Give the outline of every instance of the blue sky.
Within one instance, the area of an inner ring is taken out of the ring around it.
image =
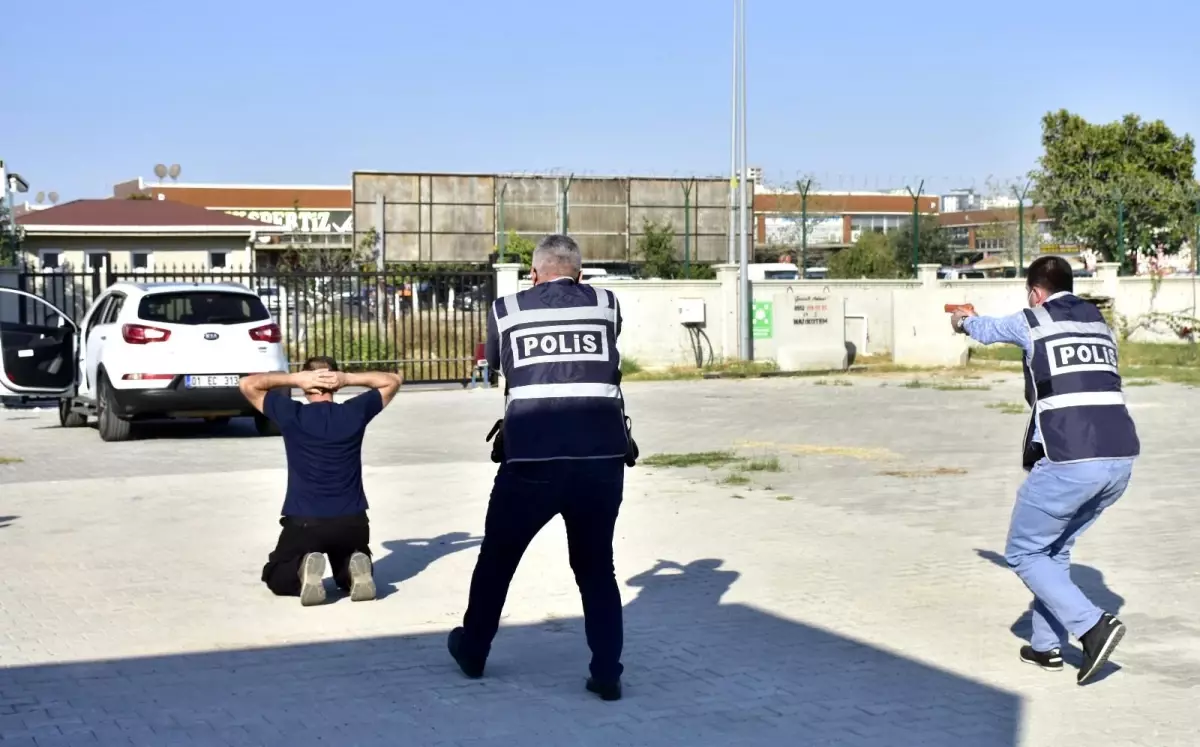
[[[20,114],[0,122],[0,154],[38,190],[56,190],[65,198],[109,195],[112,183],[140,175],[151,178],[155,162],[181,163],[183,182],[347,184],[354,169],[464,172],[573,170],[581,174],[712,175],[729,170],[732,0],[485,1],[345,0],[204,0],[58,0],[53,3],[14,0],[0,14],[3,110],[15,102]],[[1103,0],[1009,0],[993,3],[802,2],[798,0],[748,0],[749,160],[775,182],[811,172],[827,188],[885,188],[924,176],[935,190],[1021,174],[1036,164],[1042,113],[1063,106],[1097,122],[1130,112],[1165,120],[1176,132],[1200,133],[1200,2],[1145,0],[1134,5]]]

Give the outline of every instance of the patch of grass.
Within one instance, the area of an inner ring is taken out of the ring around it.
[[[14,457],[4,456],[0,455],[0,465],[23,463],[23,459],[19,457]]]
[[[789,495],[777,495],[775,499],[782,502],[789,502],[793,500],[793,496]]]
[[[967,470],[959,468],[950,468],[941,467],[937,468],[922,470],[893,470],[883,471],[879,473],[880,475],[904,478],[918,478],[967,474]]]
[[[998,343],[990,346],[971,346],[968,352],[969,360],[1015,362],[1023,362],[1024,354],[1020,347],[1002,343]]]
[[[625,372],[624,359],[622,360],[623,378],[627,381],[664,381],[696,379],[727,376],[735,378],[758,376],[778,371],[778,365],[773,361],[747,361],[734,359],[714,362],[702,368],[691,366],[674,366],[651,370],[644,369],[639,365],[636,371]]]
[[[1153,379],[1157,381],[1189,385],[1194,386],[1200,386],[1200,366],[1193,367],[1173,366],[1132,366],[1126,367],[1122,364],[1121,369],[1122,376],[1128,379]],[[1127,380],[1126,385],[1130,385]]]
[[[738,494],[734,494],[731,496],[733,499],[744,500],[745,496]]]
[[[1020,415],[1026,413],[1026,406],[1022,403],[1011,403],[1005,402],[1003,403],[990,403],[986,405],[987,408],[996,410],[1004,414]]]
[[[644,465],[655,467],[685,467],[706,466],[712,469],[728,464],[743,461],[731,451],[717,451],[715,452],[669,453],[652,455],[641,460]]]
[[[908,389],[917,389],[929,387],[931,385],[927,382],[915,378],[904,383],[902,386]]]
[[[623,377],[638,374],[644,371],[644,370],[640,363],[634,358],[622,357],[620,366],[621,372]]]
[[[1122,384],[1123,387],[1141,387],[1157,385],[1160,382],[1150,379],[1137,379],[1133,380],[1124,380]]]
[[[805,444],[783,444],[772,442],[753,442],[747,441],[738,443],[742,448],[781,451],[799,455],[839,456],[865,460],[882,460],[900,458],[899,454],[884,448],[874,448]]]
[[[725,485],[734,485],[741,486],[748,485],[750,482],[749,478],[739,474],[729,474],[720,481],[720,484]]]
[[[932,388],[938,391],[988,391],[991,387],[988,385],[973,384],[953,383],[940,383],[932,385]]]
[[[1121,374],[1128,379],[1147,379],[1200,386],[1200,345],[1185,343],[1123,342],[1118,344]],[[1003,344],[984,347],[972,347],[970,351],[970,361],[993,362],[1022,362],[1023,354],[1019,347]]]
[[[782,469],[779,459],[773,456],[764,458],[748,460],[738,465],[737,470],[745,472],[780,472]]]

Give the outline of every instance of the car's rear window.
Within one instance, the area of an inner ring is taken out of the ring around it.
[[[248,294],[212,291],[185,291],[181,292],[156,293],[144,296],[139,305],[138,316],[141,320],[184,325],[223,324],[236,324],[270,320],[270,314],[257,296]]]

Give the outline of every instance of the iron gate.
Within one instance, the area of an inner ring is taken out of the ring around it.
[[[80,272],[44,271],[23,268],[18,277],[20,289],[41,297],[62,309],[78,322],[105,288],[116,282],[155,283],[235,283],[251,289],[259,296],[281,328],[291,367],[298,368],[307,358],[318,355],[333,356],[347,370],[384,370],[401,372],[406,381],[432,383],[469,381],[476,363],[476,345],[486,338],[486,317],[495,293],[495,276],[491,270],[466,271],[444,270],[432,267],[401,271],[294,272],[290,271],[226,271],[222,270],[98,268]],[[33,303],[21,307],[21,318],[37,312]]]

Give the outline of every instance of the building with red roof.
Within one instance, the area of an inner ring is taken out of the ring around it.
[[[80,199],[18,216],[16,221],[23,234],[21,245],[22,258],[27,266],[43,270],[90,269],[104,266],[152,271],[157,267],[185,267],[199,270],[250,268],[254,248],[270,236],[284,232],[284,228],[187,204],[161,199]]]

